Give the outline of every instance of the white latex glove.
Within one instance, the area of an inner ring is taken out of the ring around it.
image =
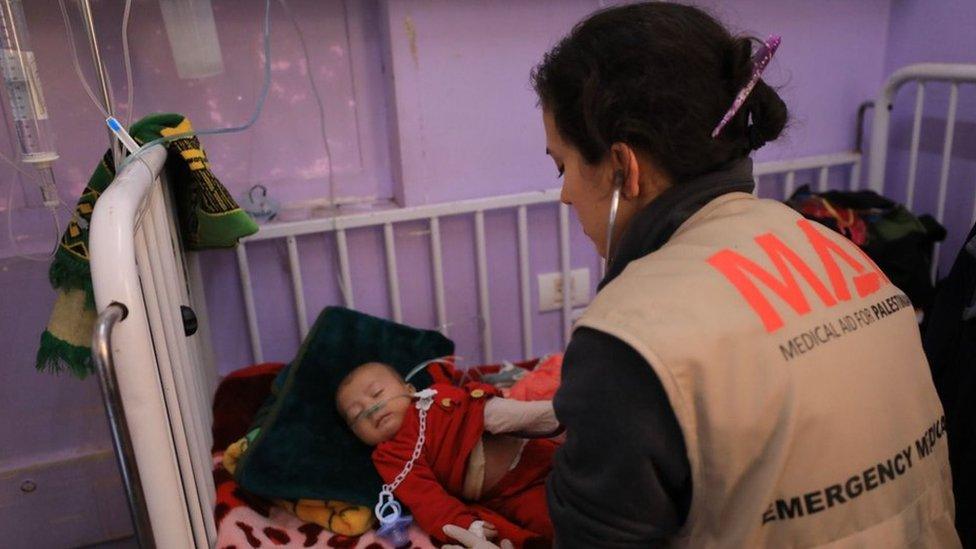
[[[498,534],[497,530],[494,525],[481,520],[476,520],[469,526],[468,531],[483,539],[494,539]]]
[[[443,528],[444,534],[460,543],[460,545],[444,545],[441,549],[514,549],[514,545],[508,540],[502,540],[499,546],[493,543],[484,539],[476,534],[466,529],[453,525],[448,525]]]
[[[531,437],[546,436],[559,430],[560,425],[554,414],[552,401],[521,401],[497,397],[488,401],[484,409],[484,429],[488,432],[494,434],[502,434],[519,433]]]

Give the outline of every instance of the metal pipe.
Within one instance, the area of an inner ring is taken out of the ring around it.
[[[102,60],[98,43],[90,0],[79,0],[79,5],[91,52],[92,60],[99,82],[105,109],[109,116],[114,116],[114,112],[110,87],[107,71]],[[122,151],[119,144],[110,129],[106,128],[110,146],[113,154],[114,166],[119,166],[122,159]]]
[[[851,165],[861,160],[861,154],[854,152],[846,152],[824,155],[812,156],[759,163],[755,164],[753,172],[757,176],[784,174],[790,171],[802,171],[836,166]]]
[[[923,81],[919,81],[917,86],[915,110],[913,120],[912,133],[908,174],[906,202],[906,207],[911,211],[914,205],[914,193],[916,180],[918,153],[919,151],[922,114],[924,106],[924,100],[925,90]]]
[[[248,264],[247,254],[244,243],[239,243],[236,249],[238,263],[239,275],[245,306],[245,312],[248,325],[249,336],[251,341],[252,357],[255,363],[259,364],[264,362],[261,341]]]
[[[301,270],[300,261],[296,238],[289,235],[286,239],[289,261],[289,268],[292,281],[293,291],[299,336],[299,340],[303,340],[309,331],[305,298]]]
[[[522,330],[523,356],[526,360],[532,358],[532,348],[533,338],[532,333],[531,300],[529,257],[529,246],[527,212],[527,206],[518,206],[518,245],[520,292],[521,300]]]
[[[156,183],[148,189],[147,209],[137,238],[140,243],[136,251],[148,319],[153,331],[153,345],[157,359],[157,370],[166,401],[170,427],[174,443],[184,496],[189,512],[192,535],[196,538],[198,547],[205,546],[207,541],[204,515],[212,505],[201,503],[198,479],[211,479],[212,471],[201,462],[212,462],[198,454],[199,450],[211,447],[199,435],[210,427],[199,423],[202,415],[192,405],[196,389],[189,372],[196,373],[196,369],[188,367],[188,356],[184,354],[185,337],[181,320],[173,318],[178,311],[175,286],[177,279],[173,263],[178,260],[175,256],[169,231],[166,225],[167,212],[162,186]]]
[[[384,224],[384,239],[386,256],[388,291],[389,291],[390,305],[393,320],[398,323],[402,323],[402,305],[399,287],[397,265],[395,247],[395,237],[393,227],[391,223]]]
[[[443,272],[442,250],[439,221],[439,217],[431,217],[429,222],[430,232],[430,240],[432,260],[432,272],[434,281],[435,293],[435,306],[437,314],[438,330],[447,337],[448,333]]]
[[[336,239],[340,268],[340,272],[342,284],[341,290],[343,294],[345,307],[352,309],[355,308],[351,278],[347,242],[345,229],[336,229]]]
[[[850,178],[848,184],[849,190],[855,191],[860,189],[860,185],[861,161],[859,160],[851,165],[849,176]]]
[[[875,101],[875,117],[872,123],[872,128],[868,172],[870,189],[882,194],[884,188],[888,137],[893,100],[896,92],[904,83],[912,80],[961,82],[976,82],[976,64],[951,64],[923,63],[903,67],[890,76]]]
[[[939,186],[936,218],[938,222],[944,224],[945,210],[952,149],[953,148],[954,130],[958,99],[958,82],[951,83],[948,107]],[[935,242],[933,250],[931,272],[931,278],[934,284],[938,279],[938,270],[941,247],[941,242]]]
[[[493,347],[489,292],[489,285],[486,244],[484,211],[475,211],[475,220],[476,258],[479,303],[479,314],[483,352],[483,359],[487,365],[493,362]]]
[[[874,101],[865,101],[859,105],[857,112],[856,123],[856,129],[854,151],[858,153],[862,153],[863,141],[863,131],[865,123],[866,113],[868,109],[874,108]]]
[[[785,177],[784,188],[784,200],[791,198],[795,190],[795,171],[788,171]]]
[[[828,189],[829,167],[823,167],[819,169],[818,182],[818,192],[826,192]]]
[[[128,309],[122,304],[114,301],[100,313],[95,324],[92,340],[92,357],[98,377],[116,457],[126,493],[129,511],[139,546],[145,548],[155,547],[149,515],[122,403],[116,376],[111,344],[112,328],[128,316]]]

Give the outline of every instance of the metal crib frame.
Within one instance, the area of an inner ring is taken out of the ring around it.
[[[344,306],[355,308],[347,235],[348,230],[383,226],[389,305],[393,321],[401,322],[402,314],[393,226],[397,223],[424,221],[430,233],[431,264],[437,324],[446,336],[448,326],[442,259],[440,219],[445,217],[471,215],[474,219],[478,300],[483,354],[481,358],[486,364],[494,361],[484,221],[485,212],[515,209],[517,213],[518,263],[523,357],[533,357],[532,311],[529,258],[528,208],[535,205],[558,204],[560,189],[542,191],[404,208],[397,208],[342,216],[272,224],[262,227],[261,231],[241,242],[237,249],[238,264],[253,361],[257,363],[263,362],[263,352],[248,263],[247,244],[264,240],[285,239],[287,248],[299,338],[303,338],[309,328],[296,237],[310,234],[335,235]],[[826,191],[830,168],[849,168],[849,185],[856,185],[859,178],[861,154],[850,152],[756,164],[754,172],[758,180],[782,177],[781,185],[788,196],[796,188],[797,174],[816,173],[815,187]],[[570,207],[559,203],[559,255],[563,287],[569,287],[571,267],[570,240]],[[571,296],[564,292],[561,311],[563,343],[567,344],[573,321]]]
[[[869,188],[879,193],[884,192],[886,177],[886,167],[891,116],[895,95],[901,87],[910,82],[917,82],[907,180],[907,193],[905,205],[911,211],[914,204],[922,115],[924,108],[926,82],[950,82],[950,92],[947,109],[938,192],[936,219],[943,224],[945,220],[945,210],[960,84],[976,84],[976,64],[951,64],[923,63],[904,67],[893,73],[882,88],[875,102],[869,157]],[[940,254],[940,245],[936,244],[933,257],[931,277],[935,280]],[[976,223],[976,201],[974,201],[971,223]]]
[[[210,400],[217,378],[210,352],[202,279],[193,253],[184,256],[171,212],[165,179],[160,175],[166,152],[159,146],[146,153],[144,161],[127,164],[96,204],[90,235],[92,274],[100,320],[95,342],[114,440],[139,535],[152,538],[151,543],[164,548],[207,547],[215,542],[210,447]],[[530,284],[528,207],[558,203],[559,192],[555,189],[521,194],[265,225],[260,232],[238,245],[237,256],[253,361],[264,360],[248,261],[248,245],[261,240],[285,239],[299,336],[304,336],[309,327],[297,236],[318,234],[335,239],[345,306],[354,307],[347,232],[370,227],[383,227],[388,295],[394,321],[402,317],[397,266],[395,225],[424,220],[428,225],[436,319],[446,334],[448,314],[442,263],[440,219],[452,216],[474,217],[478,299],[484,360],[493,361],[488,268],[486,254],[485,211],[515,210],[517,218],[518,263],[523,355],[532,356],[532,308]],[[754,173],[765,187],[771,179],[789,195],[798,184],[807,183],[822,191],[829,187],[831,169],[844,170],[849,188],[859,188],[861,154],[852,152],[758,164]],[[876,115],[872,145],[871,188],[881,189],[888,120]],[[570,276],[570,215],[568,207],[559,204],[558,239],[564,287],[568,287]],[[192,306],[200,320],[201,334],[185,335],[179,306]],[[928,78],[976,80],[976,69],[968,66],[949,73],[923,73]],[[567,340],[573,322],[569,292],[564,292],[562,331]],[[113,402],[112,357],[124,411]],[[889,103],[899,83],[888,83],[878,104]],[[141,480],[146,512],[141,513],[137,480]],[[906,79],[910,68],[898,72],[891,80]],[[126,426],[131,439],[132,454],[126,450]],[[917,154],[918,113],[912,154]]]

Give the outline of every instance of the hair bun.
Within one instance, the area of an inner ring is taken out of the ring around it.
[[[577,150],[588,165],[595,166],[607,159],[613,143],[625,143],[660,168],[677,184],[721,168],[778,136],[786,123],[787,110],[777,93],[760,81],[715,138],[714,130],[733,105],[734,99],[750,80],[753,70],[753,54],[759,50],[759,40],[730,34],[719,21],[701,9],[684,3],[644,2],[617,6],[596,12],[578,25],[543,57],[542,61],[530,75],[545,115],[551,118],[560,137]],[[750,112],[756,125],[750,129]]]
[[[785,127],[788,117],[786,105],[775,90],[759,79],[741,109],[743,119],[752,116],[752,124],[747,127],[749,148],[755,150],[778,137]],[[752,78],[754,47],[759,40],[749,37],[734,37],[728,52],[728,71],[730,87],[729,92],[733,98]]]
[[[750,148],[756,150],[768,142],[777,139],[784,129],[788,118],[788,111],[785,103],[775,90],[760,79],[756,83],[743,108],[752,114],[752,128],[750,132]]]

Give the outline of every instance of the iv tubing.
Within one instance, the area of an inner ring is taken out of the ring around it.
[[[65,0],[58,0],[62,15],[66,31],[66,37],[71,53],[74,68],[82,86],[89,98],[103,116],[107,118],[109,115],[104,106],[97,99],[81,69],[74,36],[73,29],[64,1]]]
[[[264,55],[264,79],[262,87],[254,112],[248,121],[241,126],[198,130],[158,138],[143,144],[136,152],[124,159],[118,169],[120,170],[126,165],[142,154],[147,149],[153,145],[166,143],[196,135],[216,135],[241,132],[250,128],[258,119],[262,111],[270,88],[271,74],[270,16],[270,8],[271,0],[265,0],[265,11],[263,27]]]
[[[56,208],[49,208],[54,223],[55,231],[55,244],[51,252],[45,256],[37,257],[20,253],[13,235],[12,221],[13,211],[12,204],[14,183],[11,181],[7,197],[7,229],[8,237],[14,252],[14,256],[24,260],[40,262],[48,262],[53,258],[59,248],[61,233],[60,221],[58,217]]]
[[[122,46],[125,70],[127,91],[127,101],[126,105],[127,111],[125,118],[125,125],[129,126],[132,121],[134,94],[132,68],[129,45],[128,29],[131,12],[131,6],[132,0],[126,0],[123,13],[122,34]]]
[[[296,33],[306,61],[306,71],[311,89],[316,100],[319,116],[320,130],[326,155],[328,175],[329,198],[332,205],[336,207],[333,171],[333,157],[327,135],[325,109],[313,75],[310,57],[303,33],[296,18],[288,5],[286,0],[278,0],[280,4],[285,11],[295,29]]]

